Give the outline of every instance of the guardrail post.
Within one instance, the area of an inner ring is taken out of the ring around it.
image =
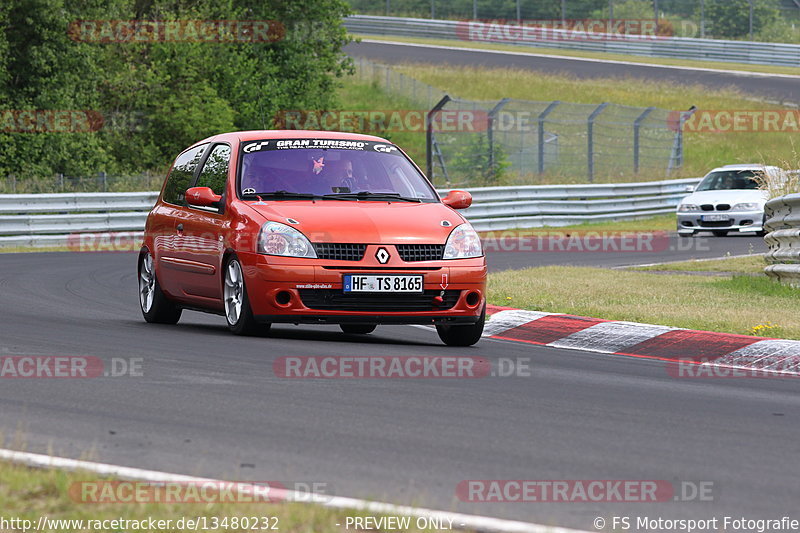
[[[649,107],[634,121],[634,137],[633,141],[634,147],[634,172],[638,174],[640,166],[640,127],[645,118],[655,110],[655,107]]]
[[[433,115],[444,107],[451,99],[449,95],[445,95],[426,115],[426,169],[428,177],[432,182],[433,178],[433,153],[432,149],[433,141]]]
[[[493,134],[495,116],[510,100],[510,98],[504,98],[496,104],[489,112],[487,118],[487,124],[488,156],[488,170],[493,175],[495,166],[494,147],[494,132]]]
[[[594,131],[594,123],[596,119],[609,104],[608,102],[604,102],[597,107],[590,115],[587,122],[588,151],[587,155],[588,171],[588,179],[591,184],[594,180],[594,141],[593,137]]]
[[[550,103],[546,109],[537,117],[538,127],[538,158],[537,165],[539,174],[543,174],[545,170],[545,121],[547,117],[561,102],[557,100]]]

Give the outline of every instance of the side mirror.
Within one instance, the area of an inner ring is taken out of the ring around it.
[[[185,196],[187,203],[192,206],[203,207],[217,207],[222,197],[214,193],[210,187],[192,187],[186,191]]]
[[[454,209],[465,209],[471,206],[472,202],[472,197],[469,192],[461,190],[451,190],[446,197],[441,200],[446,205]]]
[[[695,190],[695,186],[691,185],[687,185],[685,188],[685,192],[689,193],[693,193]]]

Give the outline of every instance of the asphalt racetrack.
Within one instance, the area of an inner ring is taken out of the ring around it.
[[[0,356],[25,355],[96,356],[108,363],[113,358],[140,358],[142,376],[71,379],[3,379],[0,385],[0,431],[9,447],[143,468],[237,480],[325,482],[336,495],[367,498],[593,530],[593,518],[619,515],[702,519],[725,515],[767,518],[797,515],[800,438],[800,395],[793,379],[682,379],[671,376],[662,362],[558,349],[486,339],[469,349],[446,348],[431,329],[406,326],[381,327],[368,337],[343,335],[336,327],[277,326],[264,338],[239,338],[228,334],[222,317],[186,312],[177,327],[144,324],[138,308],[134,253],[39,253],[0,255]],[[531,375],[469,379],[282,379],[273,374],[272,363],[281,356],[344,355],[468,355],[488,358],[497,369],[501,360],[527,361]],[[460,480],[580,480],[665,480],[671,483],[712,483],[712,497],[706,501],[647,503],[464,503],[455,496]]]
[[[501,52],[455,49],[398,43],[361,42],[348,44],[344,50],[352,57],[362,57],[378,63],[393,64],[410,62],[444,65],[496,68],[513,68],[557,74],[568,74],[581,79],[602,78],[630,78],[689,85],[696,84],[714,88],[732,87],[759,99],[795,103],[800,103],[800,80],[796,77],[755,75],[650,66],[571,60],[567,57],[556,58],[535,56],[535,50],[521,47],[518,54],[505,54]],[[376,41],[385,38],[375,36]]]

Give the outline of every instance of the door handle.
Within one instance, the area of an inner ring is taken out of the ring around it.
[[[179,232],[183,232],[184,228],[184,227],[183,223],[179,223],[177,226],[177,231]]]

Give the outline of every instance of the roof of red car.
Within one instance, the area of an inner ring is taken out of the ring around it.
[[[353,133],[330,131],[296,130],[251,130],[220,134],[203,140],[197,143],[238,140],[242,142],[255,140],[268,139],[305,138],[332,139],[339,139],[365,141],[390,142],[385,139],[375,136]]]

